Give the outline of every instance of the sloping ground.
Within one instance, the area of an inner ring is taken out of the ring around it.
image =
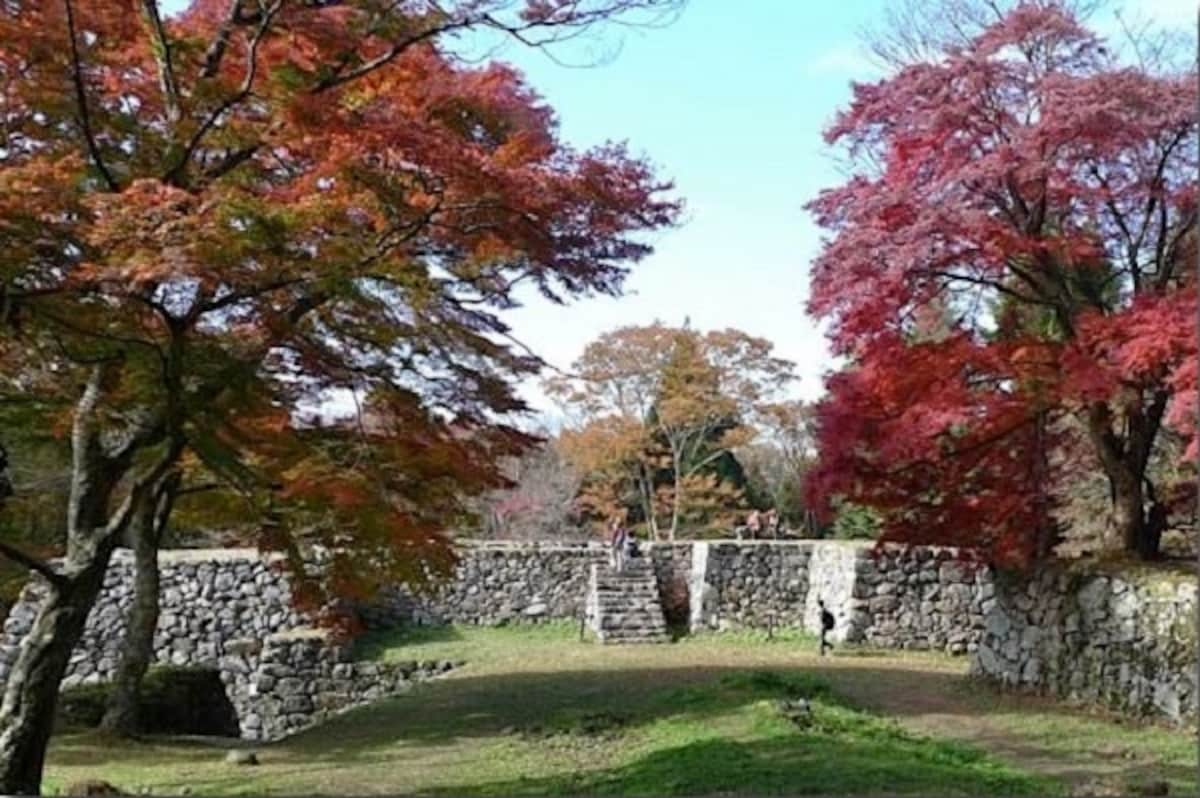
[[[130,790],[156,793],[393,794],[645,794],[649,793],[1006,794],[1061,792],[1106,772],[1116,779],[1142,779],[1158,772],[1173,779],[1172,794],[1196,794],[1194,744],[1188,733],[1152,727],[1128,727],[1036,700],[1005,696],[967,682],[964,661],[937,656],[844,651],[822,660],[805,638],[725,635],[660,646],[603,647],[579,641],[577,627],[555,626],[532,629],[431,629],[418,638],[375,641],[373,653],[384,658],[468,660],[468,666],[411,694],[356,711],[283,743],[259,748],[259,767],[225,765],[223,747],[209,743],[159,740],[134,744],[108,744],[93,735],[62,734],[55,741],[49,763],[50,786],[99,777]],[[781,700],[809,699],[815,723],[801,729],[781,709]],[[877,711],[877,717],[855,712],[841,698],[853,705]],[[918,739],[912,732],[935,735],[943,740]]]

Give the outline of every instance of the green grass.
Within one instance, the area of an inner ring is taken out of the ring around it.
[[[135,792],[211,794],[469,794],[473,795],[594,794],[612,795],[737,793],[1005,795],[1061,793],[1074,772],[1085,773],[1096,758],[1085,746],[1118,739],[1138,757],[1124,762],[1165,767],[1181,779],[1189,735],[1155,728],[1125,728],[1041,702],[1020,701],[970,684],[962,674],[964,661],[931,655],[843,651],[822,660],[806,636],[778,635],[769,642],[754,634],[713,634],[666,646],[601,647],[579,639],[577,625],[555,624],[537,627],[420,629],[364,641],[361,652],[383,659],[452,659],[467,665],[410,693],[347,713],[283,743],[258,747],[260,767],[234,767],[221,761],[230,742],[154,740],[116,744],[89,732],[56,736],[48,763],[48,789],[95,777]],[[801,729],[781,711],[780,701],[799,697],[810,700],[814,722]],[[942,734],[947,718],[965,724]],[[996,733],[1013,744],[1011,750],[991,739]],[[1171,792],[1189,795],[1185,779]]]
[[[1053,784],[1000,764],[969,747],[917,737],[894,724],[848,706],[818,680],[770,671],[756,671],[728,675],[712,683],[667,690],[651,698],[641,712],[558,716],[547,729],[537,729],[532,739],[541,743],[542,755],[563,763],[556,774],[456,786],[444,792],[486,795],[594,794],[599,795],[694,795],[714,793],[863,794],[1014,795],[1053,792]],[[780,701],[798,697],[809,698],[812,714],[811,724],[800,728],[781,711]],[[513,741],[506,753],[518,759],[525,755],[526,740]]]

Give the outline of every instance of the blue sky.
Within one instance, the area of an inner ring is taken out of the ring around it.
[[[655,237],[656,252],[633,271],[625,297],[589,299],[561,309],[535,297],[510,317],[516,335],[555,366],[566,368],[588,341],[610,328],[659,320],[677,325],[687,318],[698,329],[735,327],[772,340],[782,355],[798,362],[800,396],[812,397],[820,393],[821,373],[830,365],[821,333],[804,312],[807,263],[815,252],[820,236],[802,206],[823,187],[837,182],[838,174],[823,145],[820,131],[849,96],[849,80],[870,77],[873,68],[858,52],[856,30],[878,15],[882,0],[854,0],[842,3],[693,0],[674,24],[665,29],[621,32],[622,48],[612,61],[587,69],[562,68],[538,53],[509,48],[502,55],[525,70],[529,80],[558,112],[565,140],[586,147],[609,139],[626,140],[674,181],[687,206],[684,226]],[[545,404],[534,385],[526,394],[539,407]]]

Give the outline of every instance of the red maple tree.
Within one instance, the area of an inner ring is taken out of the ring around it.
[[[463,64],[444,43],[453,33],[492,34],[543,47],[616,16],[630,22],[673,10],[674,0],[462,0],[455,2],[196,0],[179,17],[164,16],[155,0],[16,2],[0,5],[0,379],[5,422],[50,424],[70,434],[74,458],[64,561],[56,568],[1,540],[0,552],[41,574],[52,587],[7,681],[0,713],[0,792],[36,794],[59,682],[115,547],[142,510],[192,462],[237,488],[266,522],[261,545],[293,551],[302,538],[332,548],[331,585],[348,589],[381,578],[414,578],[447,560],[442,530],[463,514],[463,498],[500,484],[499,462],[529,444],[511,423],[524,408],[511,386],[541,364],[512,343],[499,311],[515,306],[514,288],[529,284],[553,300],[620,291],[629,266],[650,251],[640,234],[673,224],[680,206],[648,166],[615,144],[580,153],[559,141],[553,114],[510,66]],[[361,403],[370,425],[313,412],[350,396]]]
[[[853,101],[827,131],[828,142],[846,145],[856,168],[845,184],[822,193],[809,207],[830,235],[812,269],[810,311],[830,323],[832,345],[849,366],[828,380],[829,393],[819,410],[821,461],[807,487],[815,500],[841,495],[882,510],[893,539],[981,546],[1000,562],[1026,563],[1054,542],[1045,492],[1048,469],[1080,467],[1051,458],[1065,435],[1078,435],[1092,448],[1111,486],[1113,517],[1127,549],[1147,559],[1156,556],[1168,507],[1146,470],[1158,439],[1182,435],[1195,462],[1197,89],[1193,73],[1126,64],[1058,4],[1021,4],[964,46],[947,50],[941,58],[904,67],[877,83],[854,86]]]

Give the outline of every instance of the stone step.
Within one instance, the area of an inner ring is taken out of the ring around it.
[[[665,625],[665,620],[660,613],[646,612],[642,613],[616,613],[604,614],[598,619],[601,626],[606,624],[633,625]]]
[[[633,616],[646,616],[661,617],[662,613],[660,608],[649,606],[609,605],[605,605],[598,607],[603,615],[616,617]]]
[[[656,600],[660,597],[657,588],[647,587],[628,590],[604,589],[595,591],[595,595],[609,597],[623,597],[652,599]]]
[[[603,566],[597,570],[598,575],[603,576],[617,576],[632,575],[655,574],[656,572],[652,566],[628,563],[620,572],[607,566]]]
[[[610,644],[667,642],[669,638],[662,610],[657,575],[649,561],[628,562],[625,570],[617,572],[606,566],[597,567],[592,573],[588,600],[591,627],[600,642]]]
[[[617,602],[602,602],[594,606],[607,615],[646,614],[661,615],[661,608],[649,603]]]
[[[647,613],[635,615],[631,614],[625,615],[602,615],[598,620],[599,628],[644,626],[648,627],[665,628],[665,621],[661,615]]]
[[[650,626],[646,625],[632,625],[628,626],[616,625],[605,625],[596,630],[598,634],[605,635],[636,636],[636,635],[653,636],[664,635],[668,631],[665,625]]]
[[[633,634],[629,635],[606,632],[598,637],[601,643],[608,644],[653,644],[669,642],[669,636],[664,633],[653,635]]]

